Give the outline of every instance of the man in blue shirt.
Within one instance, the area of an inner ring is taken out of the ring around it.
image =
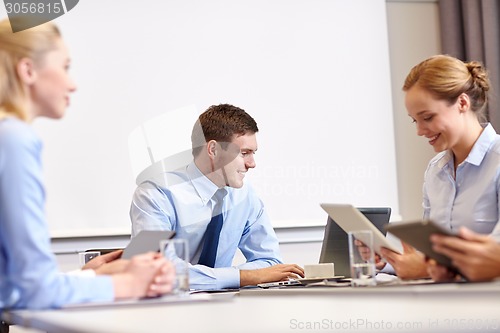
[[[240,108],[226,104],[212,106],[200,116],[192,131],[193,161],[183,169],[165,173],[158,179],[146,181],[139,185],[134,194],[130,212],[132,224],[132,236],[136,235],[142,230],[174,230],[178,238],[188,239],[190,259],[190,286],[195,289],[212,289],[231,288],[298,277],[303,277],[303,269],[293,264],[282,264],[278,241],[262,203],[252,188],[243,182],[246,172],[256,166],[254,155],[257,150],[256,134],[259,128],[253,118]],[[231,267],[235,252],[239,248],[248,262],[236,267]],[[221,226],[214,236],[209,225],[221,213]],[[208,260],[207,248],[216,246],[213,261]],[[222,192],[223,199],[217,197]]]

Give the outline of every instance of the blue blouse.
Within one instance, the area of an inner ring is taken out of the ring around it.
[[[44,207],[45,201],[45,192],[42,180],[41,161],[42,143],[31,127],[26,123],[14,118],[6,118],[0,121],[0,309],[27,308],[35,309],[60,307],[66,304],[93,301],[111,301],[114,297],[112,281],[110,276],[89,277],[61,274],[58,270],[55,258],[51,251],[50,240]]]
[[[484,129],[465,161],[458,166],[454,178],[454,159],[451,151],[445,151],[438,154],[431,160],[425,173],[423,189],[424,199],[423,198],[424,218],[432,220],[447,229],[455,230],[462,226],[482,234],[489,234],[498,241],[500,241],[499,209],[500,205],[499,197],[500,183],[500,135],[497,134],[490,123]]]

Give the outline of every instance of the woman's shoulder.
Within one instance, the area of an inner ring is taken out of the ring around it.
[[[494,153],[495,155],[500,153],[500,136],[494,128],[491,123],[487,123],[484,127],[483,134],[482,132],[481,136],[476,143],[476,146],[480,141],[484,147],[487,148],[486,153],[487,154]]]
[[[438,163],[441,165],[442,163],[446,164],[452,156],[448,150],[446,150],[438,153],[429,161],[428,166],[429,167]]]
[[[500,135],[498,134],[497,133],[492,141],[492,142],[491,146],[490,151],[493,151],[497,153],[498,154],[500,154]]]
[[[11,148],[23,146],[31,146],[40,144],[40,139],[34,131],[29,124],[15,118],[5,118],[0,121],[0,147],[5,148]]]

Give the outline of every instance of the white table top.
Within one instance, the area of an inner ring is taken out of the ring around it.
[[[5,314],[8,320],[15,324],[39,329],[54,333],[61,332],[115,332],[119,333],[154,332],[316,332],[324,331],[353,332],[393,331],[404,332],[424,332],[438,329],[445,332],[460,331],[470,331],[479,332],[500,330],[500,282],[475,284],[449,284],[362,288],[299,288],[256,290],[243,290],[231,297],[226,294],[213,295],[211,301],[176,303],[140,302],[132,305],[89,307],[44,311],[17,311]]]

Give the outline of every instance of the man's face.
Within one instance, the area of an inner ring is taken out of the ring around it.
[[[257,142],[255,133],[249,133],[244,135],[234,137],[226,149],[218,149],[219,153],[215,161],[217,173],[217,180],[216,184],[220,187],[225,186],[236,188],[241,188],[243,185],[243,180],[247,171],[256,166],[254,155],[257,150]]]

